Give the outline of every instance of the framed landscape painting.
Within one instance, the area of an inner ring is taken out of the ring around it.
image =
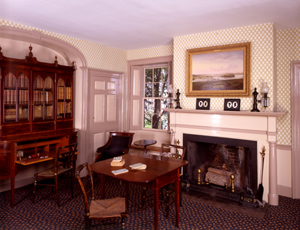
[[[242,43],[240,44],[236,44],[220,46],[200,48],[187,50],[187,67],[186,96],[195,97],[236,97],[250,97],[250,43]]]

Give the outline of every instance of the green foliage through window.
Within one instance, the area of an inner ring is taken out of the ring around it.
[[[146,68],[144,72],[145,74],[145,80],[144,103],[144,128],[157,129],[161,129],[166,130],[168,127],[168,116],[166,112],[161,109],[167,108],[168,104],[167,98],[168,96],[167,87],[168,89],[168,70],[167,66],[162,68]]]

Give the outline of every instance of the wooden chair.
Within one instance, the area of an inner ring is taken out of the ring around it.
[[[127,154],[130,148],[133,139],[134,133],[124,132],[110,132],[110,134],[109,138],[107,142],[104,146],[98,148],[96,151],[98,155],[96,157],[95,162],[104,160],[112,158],[118,156],[122,155]]]
[[[42,171],[36,174],[35,175],[34,187],[33,194],[33,203],[35,202],[36,190],[37,186],[48,186],[55,187],[56,194],[57,200],[57,206],[60,206],[59,193],[59,186],[58,179],[64,175],[68,174],[71,186],[72,199],[74,196],[74,191],[73,191],[75,175],[76,159],[75,154],[77,150],[77,143],[75,143],[67,146],[59,147],[56,151],[53,167]]]
[[[174,158],[179,160],[184,159],[186,148],[183,146],[176,145],[170,144],[162,144],[161,147],[161,156],[164,157],[169,157]],[[173,182],[172,184],[166,185],[166,186],[162,188],[163,198],[164,203],[165,201],[166,207],[166,218],[168,218],[169,214],[169,208],[172,203],[174,203],[175,199],[174,197],[170,197],[174,194],[175,194],[175,186]],[[181,207],[182,205],[182,197],[181,180],[180,182],[179,193],[180,199],[179,197],[180,205]]]
[[[127,217],[125,197],[118,197],[107,199],[96,200],[95,197],[94,185],[92,173],[90,167],[88,163],[85,163],[78,166],[76,172],[76,177],[79,183],[83,193],[85,208],[85,229],[90,229],[91,225],[91,221],[96,220],[102,220],[116,218],[121,218],[121,229],[125,229],[125,218]],[[85,168],[88,174],[85,179],[89,179],[88,184],[87,181],[80,177],[80,172]],[[90,202],[86,191],[90,191],[91,198]],[[87,189],[88,185],[91,185],[90,189]]]

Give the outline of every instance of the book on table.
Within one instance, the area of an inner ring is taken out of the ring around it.
[[[125,168],[121,168],[123,169],[114,170],[111,172],[115,175],[122,174],[123,173],[127,173],[129,170]]]
[[[134,164],[128,166],[133,170],[142,170],[147,168],[147,165],[142,163],[138,163]]]
[[[111,166],[123,166],[125,163],[125,159],[124,159],[121,157],[114,157],[112,161],[111,162]]]

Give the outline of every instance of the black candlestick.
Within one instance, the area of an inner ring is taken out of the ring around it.
[[[257,107],[257,102],[258,102],[257,98],[258,94],[257,90],[255,87],[253,94],[252,92],[254,99],[253,106],[253,110],[252,108],[251,112],[260,112],[260,111]]]
[[[177,89],[176,97],[175,101],[177,102],[175,109],[182,109],[180,106],[180,97],[179,99],[180,95],[179,89]]]

